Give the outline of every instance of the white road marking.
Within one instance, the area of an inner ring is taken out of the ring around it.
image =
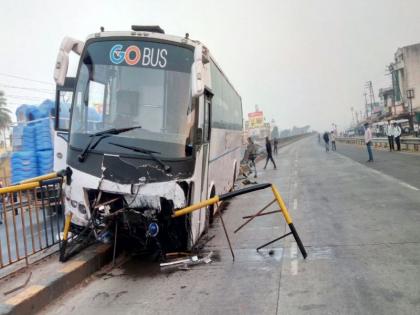
[[[290,249],[291,265],[291,274],[293,275],[297,275],[298,273],[298,267],[297,250],[297,245],[294,241],[291,245]]]
[[[339,156],[344,159],[346,159],[350,161],[358,164],[362,166],[372,173],[379,175],[389,180],[396,182],[401,185],[407,188],[411,189],[415,191],[419,191],[420,189],[407,183],[396,178],[387,174],[381,172],[375,169],[369,167],[346,156],[341,154]]]

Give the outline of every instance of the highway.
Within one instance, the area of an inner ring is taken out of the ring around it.
[[[282,148],[276,157],[277,171],[270,165],[263,171],[265,160],[258,164],[258,183],[271,182],[277,185],[288,207],[295,225],[308,252],[308,258],[304,260],[291,236],[257,252],[256,247],[289,231],[280,213],[258,218],[235,235],[232,231],[243,222],[242,216],[254,213],[273,199],[269,189],[234,198],[222,214],[230,235],[236,258],[233,263],[219,218],[208,233],[215,236],[204,248],[204,252],[215,251],[213,263],[195,266],[190,269],[167,272],[161,271],[156,263],[140,258],[133,258],[110,272],[102,271],[54,302],[40,313],[49,314],[257,314],[420,314],[420,231],[419,156],[400,153],[374,152],[375,163],[366,164],[367,155],[362,148],[337,143],[337,152],[326,152],[315,137],[309,137]]]

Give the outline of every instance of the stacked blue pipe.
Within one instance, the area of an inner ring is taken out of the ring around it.
[[[18,152],[13,152],[10,161],[11,166],[12,170],[12,183],[18,183],[26,179],[33,177],[38,176],[38,167],[37,169],[38,161],[34,151],[20,151]]]
[[[17,183],[23,180],[48,173],[53,170],[53,146],[50,114],[53,115],[54,102],[47,100],[38,106],[32,105],[22,105],[16,111],[16,115],[19,123],[13,130],[13,151],[11,161],[12,183]]]

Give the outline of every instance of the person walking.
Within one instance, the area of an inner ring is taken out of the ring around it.
[[[329,150],[329,136],[328,132],[325,132],[323,135],[323,139],[325,143],[326,152],[330,151]]]
[[[397,151],[401,151],[400,137],[401,135],[401,129],[396,122],[393,123],[394,135],[394,139],[396,143],[397,147]]]
[[[394,127],[392,125],[390,120],[388,120],[388,122],[386,130],[386,134],[388,138],[389,146],[389,150],[392,151],[394,150]]]
[[[373,157],[372,150],[371,145],[372,147],[372,133],[368,123],[365,123],[364,126],[365,129],[364,134],[364,138],[368,153],[369,159],[367,162],[373,162]]]
[[[256,147],[251,138],[250,136],[248,139],[247,151],[248,153],[248,159],[250,162],[250,166],[254,168],[254,178],[258,177],[257,176],[257,171],[256,167],[255,160],[257,156],[257,151]]]
[[[277,138],[274,138],[273,144],[274,146],[274,154],[277,155],[278,153],[278,142]]]
[[[266,148],[267,154],[266,163],[264,167],[265,170],[268,163],[268,162],[270,159],[274,166],[274,169],[276,169],[276,165],[274,160],[272,156],[272,150],[271,143],[268,137],[265,138],[266,141],[265,146],[266,144]]]
[[[331,147],[332,151],[336,151],[336,139],[335,132],[333,131],[331,131],[330,135],[331,143]]]

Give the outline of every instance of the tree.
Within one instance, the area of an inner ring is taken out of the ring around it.
[[[4,144],[6,148],[6,134],[5,132],[6,130],[12,122],[11,115],[10,117],[11,111],[7,107],[7,100],[3,91],[0,91],[0,130],[2,131]]]

